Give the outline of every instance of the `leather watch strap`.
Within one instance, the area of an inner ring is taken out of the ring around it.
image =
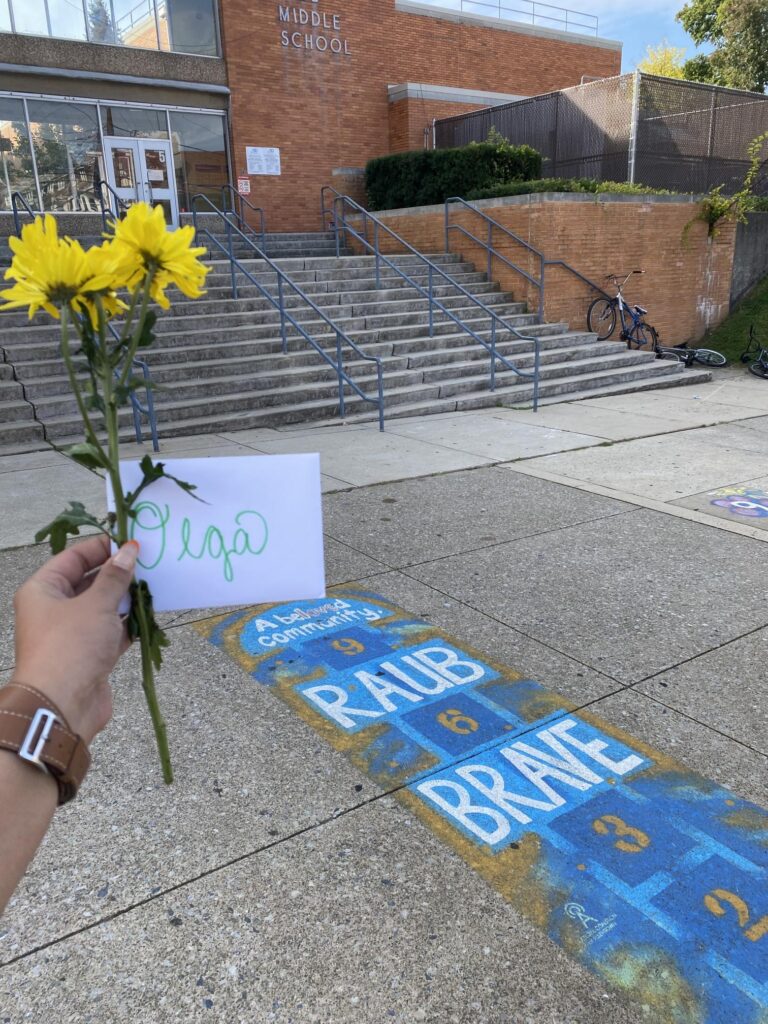
[[[66,803],[75,796],[90,766],[90,755],[84,741],[70,729],[65,717],[58,708],[46,695],[26,684],[13,682],[0,689],[0,747],[17,753],[21,758],[46,771],[55,779],[59,789],[59,805]]]

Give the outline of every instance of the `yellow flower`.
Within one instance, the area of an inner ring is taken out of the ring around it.
[[[131,205],[123,219],[113,224],[114,247],[126,261],[125,266],[129,268],[133,260],[133,272],[126,283],[129,288],[133,288],[151,273],[150,297],[164,309],[169,308],[170,303],[164,290],[173,284],[190,299],[202,296],[205,277],[209,270],[197,258],[205,252],[204,247],[193,247],[195,229],[190,225],[174,230],[167,230],[163,207],[158,205],[154,209],[144,202]]]
[[[34,223],[23,226],[21,239],[13,237],[8,240],[14,255],[11,266],[5,273],[5,279],[17,282],[12,287],[0,293],[0,297],[7,300],[2,309],[28,307],[30,320],[41,307],[53,317],[59,320],[62,307],[66,307],[76,314],[87,314],[95,327],[98,320],[95,296],[100,294],[106,314],[113,315],[125,305],[115,296],[115,255],[107,245],[85,252],[79,242],[66,237],[58,238],[56,221],[49,213],[44,218],[36,217]]]

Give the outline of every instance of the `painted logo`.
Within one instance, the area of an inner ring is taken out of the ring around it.
[[[717,507],[722,508],[734,515],[750,518],[768,518],[768,495],[758,490],[742,487],[740,488],[726,488],[710,493],[716,496],[711,498],[710,504]]]

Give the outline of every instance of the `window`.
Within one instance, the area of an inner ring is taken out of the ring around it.
[[[101,106],[102,129],[105,136],[135,137],[150,138],[168,138],[168,124],[165,110],[123,107],[119,106]]]
[[[47,0],[50,25],[50,35],[54,37],[82,40],[87,40],[85,20],[85,12],[82,0]]]
[[[213,4],[214,0],[169,0],[163,5],[168,27],[168,34],[173,50],[190,54],[213,55],[218,54],[215,14]]]
[[[17,190],[33,210],[39,206],[28,134],[22,100],[0,97],[0,160],[2,164],[2,175],[0,195],[0,208],[7,210],[11,209],[11,194]]]
[[[229,181],[224,118],[213,114],[187,113],[172,111],[170,117],[175,169],[180,211],[191,209],[191,198],[200,191],[218,206],[221,202],[221,187]]]
[[[202,55],[217,56],[219,52],[216,24],[215,0],[0,0],[0,31],[70,39],[87,40],[91,42]]]
[[[101,150],[96,105],[30,100],[28,104],[30,129],[43,205],[43,209],[54,211],[96,211],[100,208],[93,190],[96,183],[103,175]]]

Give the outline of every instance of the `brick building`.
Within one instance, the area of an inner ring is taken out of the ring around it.
[[[200,191],[218,203],[222,185],[238,180],[253,201],[265,209],[270,230],[317,229],[320,186],[329,182],[344,192],[359,188],[361,167],[373,156],[431,144],[432,119],[619,73],[621,44],[588,33],[589,17],[550,7],[549,27],[460,12],[409,0],[286,0],[132,0],[0,0],[0,208],[9,209],[12,193],[18,191],[35,210],[76,211],[96,209],[95,183],[104,178],[124,201],[141,198],[163,203],[174,221]]]

